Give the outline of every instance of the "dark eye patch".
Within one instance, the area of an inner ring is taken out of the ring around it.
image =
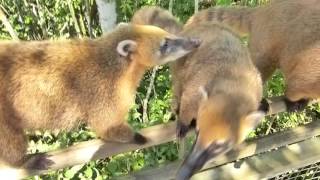
[[[165,54],[165,53],[167,50],[169,46],[169,39],[166,38],[164,43],[163,44],[162,46],[161,44],[160,50],[161,54]]]
[[[165,54],[170,53],[176,51],[177,48],[180,44],[181,46],[181,40],[179,39],[175,39],[165,38],[165,42],[164,42],[162,46],[161,44],[160,50],[161,54]]]

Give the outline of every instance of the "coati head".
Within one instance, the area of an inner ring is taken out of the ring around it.
[[[126,57],[130,56],[130,58],[135,60],[142,65],[149,67],[157,65],[161,65],[177,59],[184,56],[189,53],[200,45],[201,41],[195,38],[189,38],[179,37],[169,33],[158,27],[149,25],[130,25],[125,23],[121,23],[118,27],[119,28],[126,26],[123,30],[127,31],[131,31],[131,35],[127,37],[121,37],[126,39],[119,42],[117,46],[117,51],[119,55]]]
[[[256,111],[257,107],[244,97],[239,95],[228,94],[223,92],[208,96],[207,92],[203,87],[199,87],[203,98],[200,103],[197,117],[196,132],[196,140],[190,153],[183,163],[177,175],[177,180],[188,179],[198,170],[202,168],[207,161],[230,150],[244,141],[248,133],[255,128],[262,118],[264,117],[265,113],[261,111]]]

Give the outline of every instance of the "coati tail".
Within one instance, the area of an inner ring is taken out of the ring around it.
[[[235,7],[231,8],[223,7],[219,7],[217,8],[210,8],[199,12],[192,16],[187,22],[185,26],[187,26],[191,24],[197,24],[214,21],[223,23],[224,24],[229,26],[240,34],[243,35],[250,33],[251,26],[253,17],[254,8],[244,7]]]
[[[182,29],[182,24],[179,22],[177,18],[173,16],[170,12],[164,9],[158,7],[152,6],[146,6],[135,12],[135,13],[131,20],[131,22],[135,24],[148,25],[152,25],[157,26],[171,33],[175,34],[181,31]]]

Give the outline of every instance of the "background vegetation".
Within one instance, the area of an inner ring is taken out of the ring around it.
[[[35,40],[78,37],[80,38],[89,36],[96,37],[102,34],[99,24],[97,8],[94,0],[0,0],[0,5],[20,39],[27,40]],[[69,168],[64,169],[41,176],[36,176],[28,179],[108,179],[147,167],[154,166],[158,164],[176,160],[178,156],[176,143],[172,142],[166,144],[122,154],[112,157]],[[170,101],[172,93],[170,87],[171,82],[169,72],[167,67],[160,67],[156,72],[154,82],[150,83],[153,72],[147,73],[139,88],[137,95],[136,102],[131,111],[128,118],[132,126],[138,129],[140,128],[170,121],[171,114],[170,109]],[[95,134],[90,131],[86,126],[83,125],[73,132],[61,132],[57,134],[53,134],[48,132],[37,132],[29,136],[30,142],[29,153],[42,152],[67,147],[77,142],[95,138]],[[250,138],[261,136],[279,131],[302,124],[310,122],[312,118],[320,116],[320,105],[315,105],[308,108],[302,113],[284,113],[266,118],[262,124],[253,132],[248,136]],[[145,5],[157,5],[162,7],[168,9],[170,1],[160,0],[117,0],[118,21],[129,21],[135,11]],[[232,6],[237,5],[258,6],[267,2],[269,0],[204,0],[199,3],[199,9],[217,5],[225,5]],[[194,0],[173,0],[173,14],[179,18],[184,23],[194,12]],[[284,83],[281,75],[278,71],[267,84],[264,92],[266,96],[274,96],[283,94]],[[4,26],[0,23],[0,39],[11,39]],[[147,90],[150,85],[154,85],[150,92],[150,96],[146,98]],[[143,104],[147,104],[147,109],[143,108]]]

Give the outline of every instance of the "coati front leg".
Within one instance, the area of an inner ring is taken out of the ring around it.
[[[134,131],[127,122],[123,121],[111,122],[107,122],[105,121],[109,118],[105,117],[103,120],[98,118],[96,118],[89,120],[89,124],[93,129],[96,133],[98,137],[99,137],[105,141],[117,142],[126,143],[130,143],[143,144],[147,142],[147,138],[142,135],[139,133]]]
[[[144,136],[137,132],[134,132],[132,128],[130,127],[128,123],[124,122],[114,125],[111,126],[106,129],[103,135],[103,139],[111,141],[119,142],[128,143],[132,142],[138,144],[143,144],[147,142],[147,140]]]
[[[189,130],[195,128],[196,126],[196,120],[198,109],[198,107],[200,96],[197,95],[199,94],[194,94],[194,92],[184,92],[181,98],[177,123],[177,131],[176,129],[177,137],[180,138],[184,138]]]

